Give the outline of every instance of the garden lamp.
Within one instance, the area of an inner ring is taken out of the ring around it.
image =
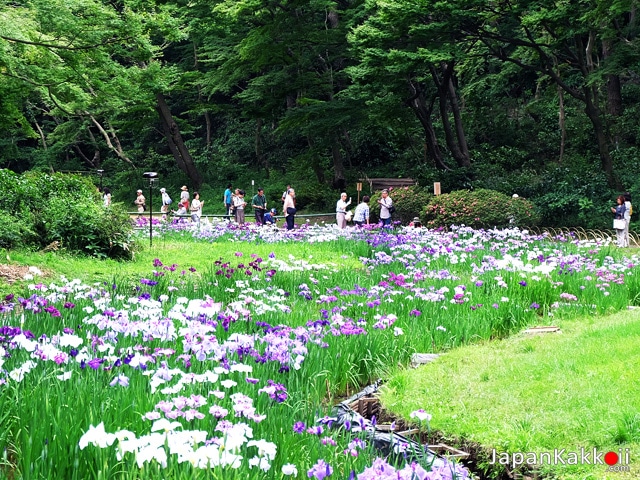
[[[153,187],[157,186],[158,182],[158,172],[144,172],[142,177],[148,179],[149,183],[149,230],[150,248],[152,245],[152,211],[153,210],[152,195]]]

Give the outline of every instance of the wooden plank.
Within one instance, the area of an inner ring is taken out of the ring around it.
[[[532,327],[527,329],[523,331],[523,333],[530,334],[553,333],[561,333],[561,331],[559,327],[555,326],[539,326],[537,327]]]
[[[469,453],[455,448],[451,446],[441,443],[433,445],[427,445],[427,448],[437,454],[442,455],[446,457],[465,458],[469,457],[470,455]]]

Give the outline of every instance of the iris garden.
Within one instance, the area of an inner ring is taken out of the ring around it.
[[[460,227],[445,231],[407,228],[393,231],[373,229],[339,231],[331,226],[310,226],[290,231],[204,224],[196,230],[186,225],[157,228],[156,257],[145,263],[143,275],[122,274],[88,281],[71,278],[38,279],[6,296],[0,307],[0,478],[226,478],[413,478],[428,479],[467,478],[467,469],[452,462],[436,465],[402,452],[383,459],[358,424],[337,425],[331,407],[342,398],[410,363],[413,353],[443,352],[465,344],[508,336],[526,326],[549,324],[559,319],[619,311],[638,301],[638,258],[605,243],[532,235],[520,229],[479,231]],[[166,254],[177,242],[190,252],[193,261],[178,263]],[[423,428],[429,424],[427,404],[405,419]],[[213,249],[220,254],[215,260],[200,261],[201,252]]]

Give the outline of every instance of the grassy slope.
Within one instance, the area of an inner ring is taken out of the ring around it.
[[[134,261],[99,260],[95,258],[70,255],[60,252],[2,251],[0,263],[28,266],[36,266],[47,273],[45,279],[37,278],[29,282],[19,282],[10,286],[0,278],[0,296],[17,291],[22,284],[38,281],[56,281],[62,274],[69,279],[77,278],[87,282],[107,281],[116,276],[148,276],[154,268],[153,260],[158,257],[165,265],[178,264],[180,269],[187,269],[192,266],[200,271],[208,267],[220,258],[235,264],[241,261],[247,262],[251,261],[250,253],[266,258],[273,251],[278,258],[287,258],[291,253],[298,259],[316,264],[323,263],[335,265],[336,268],[358,270],[364,268],[358,258],[359,254],[364,252],[350,251],[347,241],[334,244],[337,251],[326,249],[318,249],[311,245],[299,243],[255,244],[245,242],[193,243],[178,239],[169,240],[155,239],[153,245],[150,249],[147,243],[140,252],[136,252]],[[235,252],[242,252],[245,257],[239,258],[235,256]]]
[[[635,310],[606,317],[594,317],[560,323],[563,333],[532,336],[523,334],[505,340],[459,348],[448,353],[433,363],[414,370],[401,371],[391,378],[382,397],[383,405],[396,414],[408,418],[411,411],[422,408],[432,414],[431,428],[478,443],[499,452],[551,451],[555,448],[577,451],[581,446],[607,451],[630,447],[631,477],[636,478],[640,465],[640,384],[637,380],[640,363],[640,311]],[[576,479],[628,478],[628,474],[606,472],[604,466],[572,467],[565,466],[551,469],[559,478]]]

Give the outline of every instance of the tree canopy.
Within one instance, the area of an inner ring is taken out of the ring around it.
[[[334,191],[353,190],[356,180],[367,177],[414,177],[424,185],[440,180],[446,192],[462,188],[489,188],[528,197],[543,210],[543,222],[594,224],[605,220],[606,202],[621,189],[640,196],[638,177],[640,55],[636,0],[570,2],[459,0],[229,0],[164,2],[159,0],[0,0],[0,166],[19,172],[29,170],[106,172],[105,178],[117,198],[128,200],[141,171],[155,170],[174,188],[183,183],[218,196],[228,181],[245,186],[254,178],[276,190],[295,182],[303,205],[320,209],[333,202]]]

